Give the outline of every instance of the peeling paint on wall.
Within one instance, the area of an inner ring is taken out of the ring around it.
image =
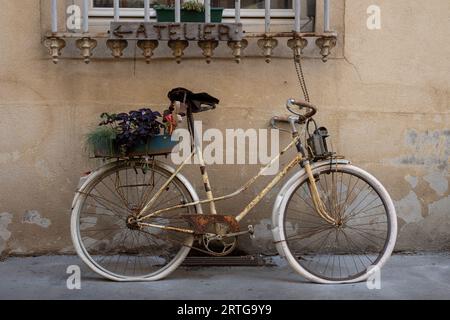
[[[450,195],[446,197],[441,199],[437,201],[430,204],[429,203],[428,209],[429,207],[429,212],[433,212],[433,214],[441,214],[446,215],[450,220]]]
[[[22,223],[34,224],[44,228],[48,228],[51,224],[51,223],[50,219],[45,218],[41,217],[40,213],[38,211],[34,210],[29,210],[28,212],[27,210],[23,216]]]
[[[413,189],[417,187],[418,183],[418,177],[414,177],[414,176],[407,175],[405,178],[406,181],[410,184]]]
[[[5,212],[4,213],[0,213],[0,256],[6,248],[7,241],[8,241],[11,236],[11,232],[8,229],[9,224],[12,222],[12,214]]]
[[[408,223],[412,223],[417,222],[423,220],[421,204],[416,194],[412,190],[408,195],[402,199],[394,202],[398,216]]]
[[[417,223],[412,223],[405,225],[402,229],[396,246],[397,250],[401,250],[413,248],[416,250],[450,250],[450,236],[448,231],[450,230],[450,195],[428,205],[428,209],[430,213],[428,217]]]
[[[448,181],[446,177],[449,175],[445,175],[441,172],[433,172],[424,177],[424,178],[429,184],[430,186],[438,195],[443,196],[447,192],[448,188]]]
[[[450,146],[450,130],[438,130],[432,131],[428,130],[424,132],[419,132],[413,129],[408,129],[405,138],[406,145],[412,150],[412,154],[407,155],[392,159],[391,163],[399,165],[416,165],[429,167],[431,169],[448,172],[449,168]]]

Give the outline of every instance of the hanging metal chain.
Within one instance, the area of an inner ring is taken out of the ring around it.
[[[309,93],[307,88],[306,83],[304,76],[301,60],[303,59],[300,56],[297,60],[294,56],[294,63],[298,79],[300,85],[302,90],[305,101],[310,102],[310,100]]]

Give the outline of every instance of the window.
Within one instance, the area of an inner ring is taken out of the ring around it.
[[[264,17],[264,0],[241,0],[241,17]],[[143,16],[143,12],[144,0],[120,0],[121,14],[124,17],[139,17]],[[292,0],[271,0],[271,17],[292,17],[294,16]],[[111,16],[114,0],[91,0],[91,5],[90,16]],[[225,8],[223,17],[230,18],[234,17],[235,0],[211,0],[211,7],[221,7]],[[316,0],[310,1],[303,0],[302,3],[302,19],[308,20],[308,7],[312,8],[312,2]],[[150,1],[150,6],[152,7],[156,4],[172,4],[174,0],[157,0],[155,1]],[[154,16],[154,11],[152,10],[150,15]]]
[[[246,9],[260,9],[264,8],[264,0],[242,0],[241,3],[241,8]],[[126,8],[142,8],[144,4],[144,0],[120,0],[120,6]],[[272,2],[271,6],[275,9],[283,9],[292,7],[292,0],[277,0]],[[234,0],[214,0],[210,3],[215,7],[234,8]],[[113,5],[113,0],[94,0],[94,7],[99,8],[111,8]],[[163,3],[168,4],[173,1],[152,1],[151,6],[156,3],[162,4]]]
[[[262,32],[264,29],[264,19],[265,13],[264,6],[265,0],[240,0],[241,4],[241,21],[246,32]],[[287,32],[292,31],[292,25],[294,17],[293,0],[271,0],[271,32]],[[90,6],[89,15],[94,18],[89,24],[95,28],[104,28],[109,20],[113,15],[114,0],[90,0]],[[122,19],[131,19],[136,18],[140,19],[144,17],[144,0],[119,0],[120,8],[120,15]],[[301,22],[302,26],[302,32],[314,32],[315,26],[316,0],[301,0],[302,8]],[[224,22],[234,22],[235,12],[235,0],[211,0],[211,7],[221,7],[225,8],[223,14]],[[175,0],[150,0],[150,5],[152,8],[156,4],[173,4]],[[150,8],[150,15],[153,19],[157,16],[154,10]]]

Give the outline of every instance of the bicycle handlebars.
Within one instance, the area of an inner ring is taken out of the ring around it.
[[[313,105],[308,102],[301,100],[297,101],[293,99],[289,99],[286,104],[286,108],[295,115],[277,116],[273,117],[270,121],[272,127],[277,129],[276,122],[292,123],[291,122],[300,124],[306,122],[306,120],[313,117],[317,112],[317,108]],[[291,110],[294,105],[300,109],[306,108],[311,110],[305,114],[300,114]]]
[[[312,117],[317,113],[317,109],[315,106],[308,102],[302,100],[298,100],[290,99],[288,101],[287,99],[286,107],[290,112],[295,114],[299,116],[300,120],[304,121]],[[305,114],[302,115],[295,112],[291,110],[291,109],[293,105],[297,106],[300,110],[304,108],[306,108],[310,110],[310,111]]]

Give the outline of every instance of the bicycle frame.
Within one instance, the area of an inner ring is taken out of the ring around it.
[[[319,216],[329,223],[334,225],[338,223],[328,214],[322,201],[319,195],[315,180],[313,176],[310,163],[305,157],[305,153],[300,138],[292,119],[291,123],[292,133],[292,141],[274,158],[266,165],[260,169],[259,173],[234,192],[220,197],[214,197],[210,185],[205,163],[204,163],[202,151],[199,146],[198,135],[194,133],[194,150],[176,170],[139,212],[137,216],[137,221],[143,225],[187,233],[193,233],[192,230],[188,230],[180,228],[154,225],[143,222],[148,219],[164,212],[187,207],[205,204],[210,204],[211,214],[217,214],[215,208],[215,202],[222,201],[235,197],[255,183],[258,178],[283,155],[292,147],[296,146],[298,153],[261,191],[236,217],[236,221],[239,222],[245,218],[250,212],[289,172],[293,168],[297,165],[301,165],[305,170],[309,178],[309,186],[315,208]],[[202,176],[206,191],[207,199],[184,204],[176,205],[158,210],[146,215],[143,214],[150,209],[157,199],[176,176],[185,166],[194,155],[198,156]]]

